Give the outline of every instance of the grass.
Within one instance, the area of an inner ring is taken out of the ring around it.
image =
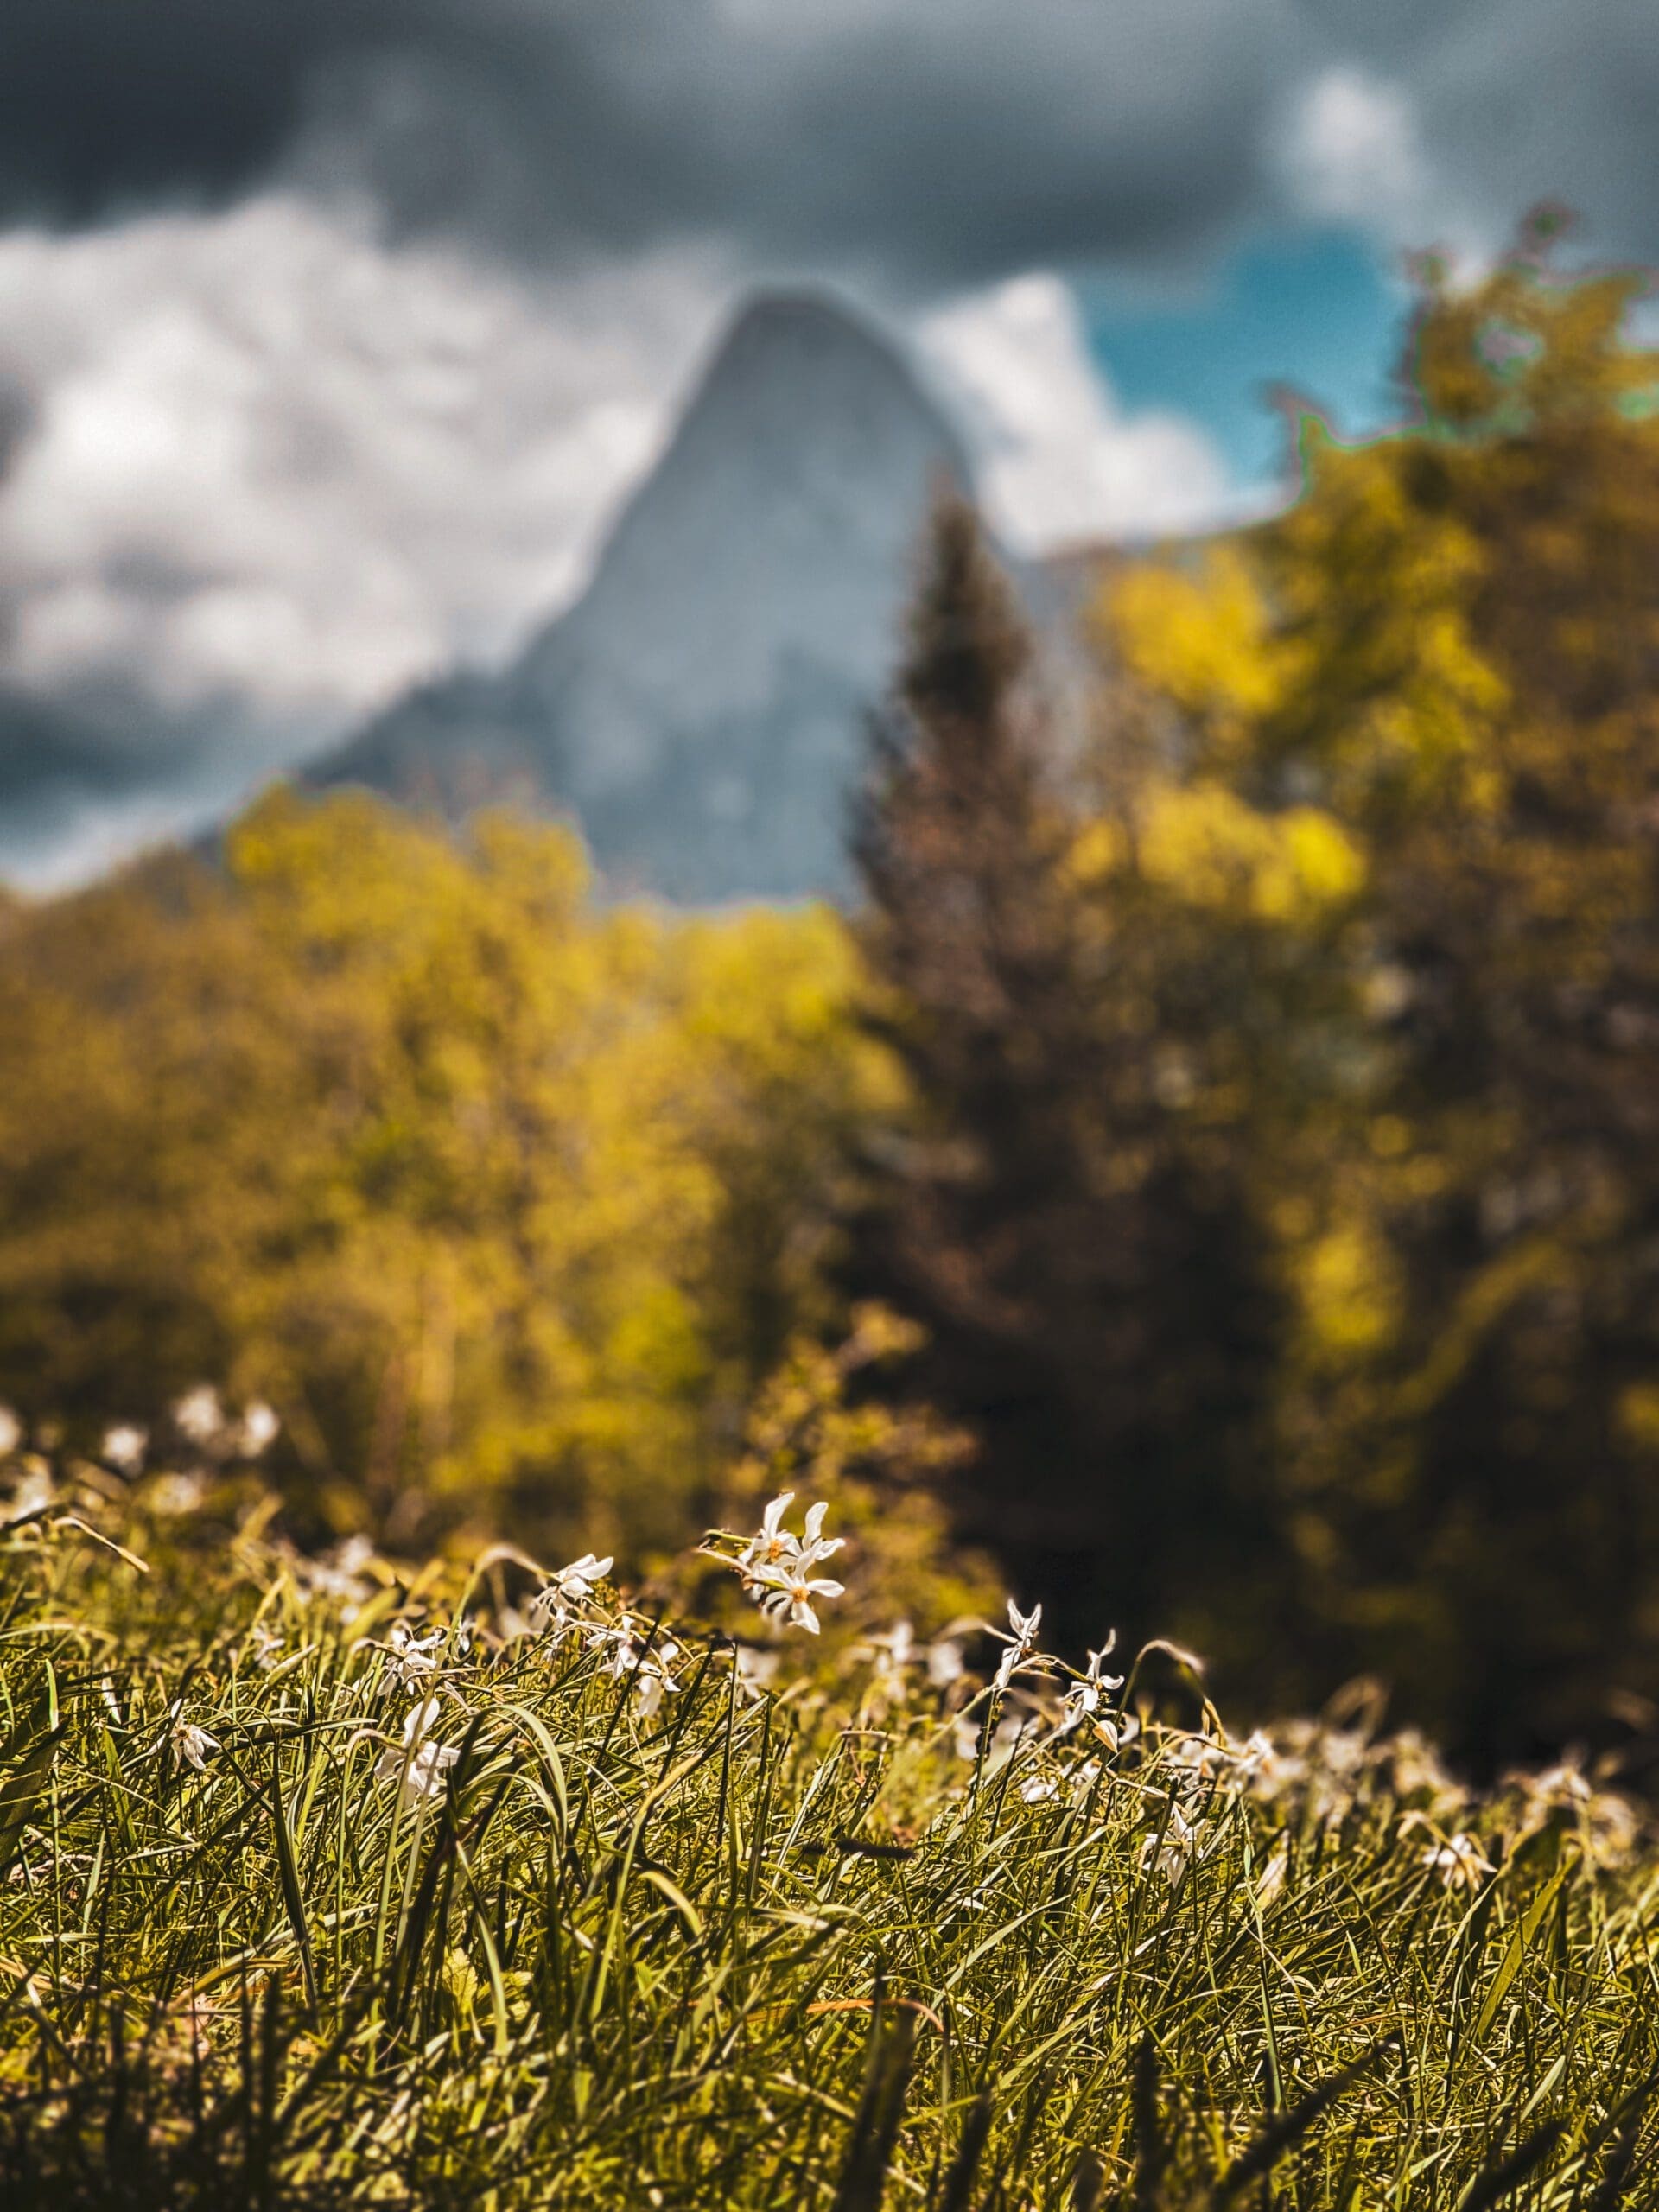
[[[0,2165],[8,2206],[157,2208],[317,2206],[971,2208],[1535,2207],[1597,2212],[1651,2200],[1659,2021],[1652,1959],[1659,1859],[1630,1809],[1567,1772],[1467,1796],[1416,1743],[1327,1720],[1240,1745],[1194,1708],[1186,1726],[1157,1722],[1142,1692],[1160,1657],[1092,1714],[1068,1676],[1033,1656],[1001,1695],[935,1654],[785,1635],[772,1688],[746,1684],[725,1637],[620,1618],[608,1586],[571,1602],[574,1626],[530,1633],[520,1616],[536,1581],[518,1560],[405,1569],[359,1555],[306,1562],[273,1537],[270,1506],[61,1469],[0,1537]]]

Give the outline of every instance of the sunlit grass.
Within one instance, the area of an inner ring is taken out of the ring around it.
[[[24,1493],[4,1538],[0,1769],[0,2165],[18,2204],[159,2207],[355,2204],[981,2208],[1199,2204],[1610,2207],[1643,2175],[1659,2030],[1651,1956],[1659,1862],[1628,1808],[1567,1770],[1474,1800],[1417,1743],[1328,1723],[1230,1738],[1193,1695],[1186,1726],[1135,1719],[1154,1661],[1122,1691],[1046,1664],[1032,1635],[967,1643],[1007,1685],[959,1671],[956,1648],[893,1637],[861,1645],[785,1630],[770,1690],[721,1635],[625,1611],[589,1560],[543,1604],[522,1561],[399,1569],[357,1551],[311,1563],[272,1540],[270,1508],[227,1485],[202,1497],[62,1470]]]

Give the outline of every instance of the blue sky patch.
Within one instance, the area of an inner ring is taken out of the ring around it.
[[[1085,278],[1077,286],[1095,356],[1125,409],[1173,409],[1193,417],[1211,435],[1240,486],[1259,483],[1277,474],[1284,456],[1283,421],[1265,401],[1266,386],[1289,384],[1317,403],[1344,436],[1374,431],[1400,411],[1391,383],[1409,294],[1402,280],[1374,245],[1349,229],[1323,229],[1255,237],[1236,248],[1209,279],[1173,297],[1166,285],[1155,294],[1122,278]]]

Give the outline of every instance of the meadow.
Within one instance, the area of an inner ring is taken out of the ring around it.
[[[822,2212],[1605,2212],[1655,2199],[1659,1733],[1659,356],[1626,343],[1639,271],[1552,271],[1548,213],[1471,288],[1421,263],[1395,435],[1351,445],[1303,418],[1299,499],[1262,526],[1101,572],[1085,727],[1066,737],[1042,710],[1029,625],[972,511],[941,503],[854,830],[857,907],[684,913],[612,896],[568,827],[486,813],[456,833],[359,794],[267,793],[208,855],[162,853],[76,895],[0,904],[0,2210],[207,2212],[207,2208],[820,2208]]]
[[[130,1437],[99,1461],[14,1443],[0,1570],[0,2161],[9,2204],[76,2208],[423,2206],[964,2208],[1519,2206],[1599,2212],[1646,2198],[1659,2039],[1653,1960],[1659,1854],[1639,1813],[1571,1764],[1471,1794],[1413,1735],[1382,1735],[1363,1685],[1320,1719],[1255,1730],[1214,1711],[1190,1654],[1096,1654],[1081,1671],[1044,1655],[1039,1618],[957,1623],[926,1641],[863,1610],[861,1559],[800,1498],[770,1510],[758,1532],[712,1536],[683,1582],[725,1626],[666,1613],[660,1594],[618,1591],[602,1559],[543,1568],[511,1546],[422,1567],[381,1557],[361,1538],[308,1556],[284,1540],[251,1433],[239,1462],[142,1471]]]

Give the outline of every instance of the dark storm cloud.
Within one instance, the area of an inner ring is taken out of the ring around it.
[[[0,685],[0,812],[23,798],[54,791],[64,797],[89,791],[118,791],[153,779],[157,766],[153,755],[137,756],[79,725],[68,711],[53,703]]]
[[[243,0],[9,0],[0,16],[0,187],[9,213],[73,221],[92,219],[122,206],[152,198],[219,199],[243,189],[267,171],[293,136],[308,86],[327,66],[385,43],[402,11],[378,0],[285,0],[278,6]]]
[[[1034,262],[1178,255],[1271,206],[1271,137],[1301,81],[1344,59],[1382,70],[1414,98],[1429,159],[1471,204],[1497,219],[1543,191],[1577,198],[1621,250],[1659,250],[1659,48],[1649,0],[1395,0],[1381,8],[1356,0],[9,0],[0,16],[0,194],[10,208],[78,222],[149,199],[226,200],[280,173],[322,188],[366,183],[402,231],[462,230],[532,257],[637,249],[691,236],[722,239],[742,262],[818,263],[941,289]]]
[[[753,258],[827,259],[945,283],[1042,257],[1152,248],[1205,232],[1248,195],[1262,122],[1297,48],[1294,25],[1280,0],[1166,0],[1127,6],[1100,0],[900,0],[737,5],[734,0],[10,0],[0,20],[0,188],[11,211],[79,222],[148,200],[225,200],[296,165],[315,185],[369,181],[402,226],[474,228],[523,251],[642,247],[686,234],[728,238]]]
[[[1489,231],[1503,236],[1519,212],[1541,197],[1563,200],[1586,217],[1592,237],[1602,250],[1659,262],[1659,20],[1648,0],[1313,0],[1309,10],[1323,48],[1393,78],[1411,94],[1423,147],[1441,194],[1484,219]]]
[[[246,790],[250,772],[238,773],[236,726],[207,716],[167,717],[138,693],[106,688],[91,698],[54,699],[0,681],[0,878],[46,887],[86,876],[89,860],[103,865],[146,841],[188,833],[203,819],[221,818]],[[269,774],[277,763],[253,755]]]
[[[7,819],[22,799],[43,797],[61,806],[91,796],[108,798],[193,780],[213,742],[206,725],[162,720],[137,695],[105,689],[83,701],[47,697],[12,684],[0,683],[0,818]]]
[[[217,360],[292,322],[327,365],[334,431],[365,461],[359,505],[386,501],[388,544],[405,512],[396,441],[374,442],[385,397],[353,381],[377,346],[386,241],[454,239],[464,272],[515,260],[512,283],[566,285],[548,327],[591,343],[588,276],[637,266],[645,298],[677,267],[720,284],[765,269],[830,274],[902,310],[1026,270],[1110,264],[1177,273],[1263,220],[1326,219],[1369,225],[1383,242],[1494,243],[1533,199],[1555,194],[1584,210],[1596,250],[1659,259],[1659,53],[1652,0],[0,0],[0,219],[85,233],[153,207],[267,208],[229,282],[200,238],[134,242],[145,286],[106,298],[116,263],[86,293],[24,271],[16,299],[55,302],[70,350],[58,360],[52,321],[28,377],[0,368],[0,493],[16,490],[60,380],[91,364],[111,407],[184,404],[146,357],[111,366],[118,325],[165,291],[219,402]],[[170,715],[132,669],[130,698],[64,703],[0,689],[0,872],[26,840],[103,808],[229,785],[272,744],[270,722],[228,696],[216,730],[195,709]],[[45,541],[86,514],[84,549],[24,565],[36,600],[86,578],[136,608],[149,582],[110,549],[170,547],[181,527],[167,485],[140,485],[131,524],[67,464],[60,436],[53,495],[29,511]],[[290,575],[261,569],[299,527],[240,481],[207,480],[238,524],[233,578],[315,613]],[[1298,154],[1311,93],[1347,72],[1358,89],[1342,112],[1374,118],[1377,144],[1333,177]],[[534,410],[561,404],[529,343],[485,415],[527,436]],[[250,426],[283,418],[304,365],[249,354]],[[495,315],[434,267],[434,321]],[[382,222],[358,259],[346,208],[366,199]],[[428,327],[400,289],[403,341],[417,352]],[[0,654],[19,583],[0,575]],[[431,472],[424,431],[408,441],[411,473]],[[111,345],[88,334],[107,313]],[[318,245],[307,222],[339,232]]]
[[[176,733],[150,732],[147,741],[120,741],[104,734],[67,706],[0,683],[0,876],[15,870],[27,880],[39,861],[102,810],[148,801],[194,778],[200,767],[200,746]]]
[[[1097,0],[1059,0],[1020,8],[995,0],[734,9],[703,0],[647,0],[647,4],[571,12],[539,47],[522,16],[504,26],[503,67],[410,65],[367,132],[339,142],[362,156],[392,207],[424,212],[445,202],[531,251],[547,240],[632,249],[682,235],[721,237],[754,260],[830,262],[925,285],[963,283],[1040,260],[1166,249],[1203,236],[1251,196],[1259,139],[1289,54],[1284,12],[1273,0],[1164,0],[1103,17]]]

